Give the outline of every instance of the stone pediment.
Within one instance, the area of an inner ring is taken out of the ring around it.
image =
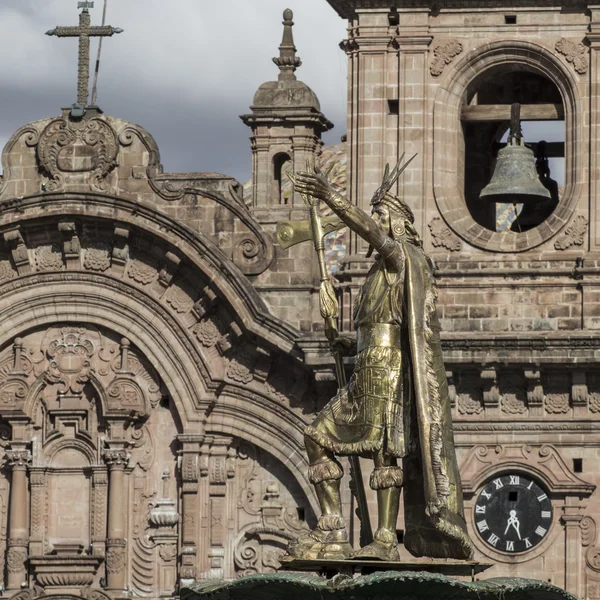
[[[556,448],[550,445],[535,446],[526,444],[507,444],[505,445],[480,445],[473,448],[461,466],[461,475],[463,490],[466,496],[475,494],[478,489],[484,482],[497,473],[509,471],[520,471],[542,480],[546,485],[550,493],[559,496],[590,496],[596,487],[577,476],[569,467]]]
[[[139,125],[104,115],[98,108],[88,108],[82,118],[74,118],[68,109],[64,109],[62,116],[34,122],[18,130],[8,142],[2,153],[3,175],[0,179],[0,203],[13,202],[22,198],[66,193],[103,195],[124,198],[167,210],[176,204],[178,217],[187,224],[219,241],[220,248],[245,275],[255,275],[263,272],[273,260],[273,243],[243,202],[241,184],[231,177],[215,173],[164,173],[158,147],[152,136]],[[231,223],[230,231],[216,231],[214,214],[218,211],[221,222]]]

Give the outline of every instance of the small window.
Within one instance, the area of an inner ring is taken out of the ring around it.
[[[393,7],[388,15],[388,21],[390,26],[395,26],[399,25],[399,14],[396,7]]]
[[[297,507],[297,516],[298,520],[303,521],[305,520],[305,511],[304,507]]]
[[[291,182],[287,175],[292,172],[292,162],[288,154],[284,153],[279,153],[273,159],[273,196],[275,204],[284,205],[291,204],[292,190]]]
[[[388,99],[388,110],[390,115],[398,115],[399,113],[399,100],[397,99]]]
[[[583,459],[581,458],[574,458],[573,461],[573,471],[576,473],[582,473],[583,471]]]
[[[513,25],[517,24],[517,16],[515,15],[506,15],[504,16],[505,22],[505,24],[509,25]]]

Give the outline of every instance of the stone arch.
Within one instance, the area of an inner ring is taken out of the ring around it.
[[[579,90],[580,85],[575,76],[550,50],[536,43],[513,40],[503,40],[483,45],[473,50],[456,62],[451,73],[438,89],[434,104],[434,146],[436,150],[433,160],[434,195],[440,212],[448,225],[459,236],[475,247],[494,252],[516,252],[528,250],[542,244],[558,233],[571,218],[583,193],[586,165],[581,162],[583,137],[582,107],[583,99]],[[459,187],[457,152],[460,121],[460,111],[469,83],[486,71],[508,64],[540,74],[553,82],[558,88],[563,99],[566,130],[565,144],[567,183],[563,198],[554,212],[545,222],[526,232],[493,232],[478,224],[467,210],[462,191]]]
[[[276,439],[278,459],[290,469],[315,509],[312,491],[306,477],[307,465],[302,446],[303,420],[288,407],[269,396],[268,385],[257,386],[248,410],[241,410],[239,398],[249,393],[246,385],[227,380],[226,368],[228,359],[220,359],[222,364],[211,363],[209,370],[201,346],[191,333],[189,324],[167,310],[158,298],[109,272],[89,272],[68,269],[53,273],[45,272],[18,275],[0,285],[0,308],[5,316],[0,325],[0,347],[10,343],[25,331],[55,323],[81,322],[112,331],[130,339],[155,368],[173,400],[184,431],[202,431],[206,428],[228,428],[271,451]],[[212,286],[215,295],[235,312],[237,328],[230,334],[251,339],[256,348],[261,348],[263,358],[275,353],[300,358],[300,353],[295,344],[295,331],[268,313],[265,305],[247,279],[206,237],[169,218],[152,207],[125,199],[95,194],[61,194],[30,197],[18,201],[19,212],[5,212],[0,221],[0,231],[13,227],[16,221],[23,231],[29,223],[74,221],[78,219],[117,222],[117,226],[140,231],[155,243],[162,243]],[[51,215],[40,216],[42,201],[44,206],[52,206]],[[270,438],[262,430],[266,420],[270,426]],[[304,368],[298,361],[293,368],[303,372]],[[45,293],[38,294],[43,285]],[[262,382],[269,374],[263,373]]]

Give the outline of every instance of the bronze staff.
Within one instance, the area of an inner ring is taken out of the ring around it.
[[[320,288],[319,293],[320,313],[325,322],[325,334],[330,344],[331,351],[335,361],[338,387],[343,388],[346,384],[346,379],[341,348],[335,346],[339,338],[336,321],[339,314],[339,306],[328,273],[324,255],[324,236],[346,226],[338,217],[322,219],[319,211],[320,200],[302,194],[303,199],[310,211],[310,221],[289,222],[285,221],[278,223],[276,235],[279,246],[285,249],[302,242],[312,240],[317,255],[320,274]],[[360,531],[361,543],[366,544],[370,543],[373,537],[366,496],[363,483],[360,461],[358,456],[350,456],[352,489],[357,501],[357,512],[361,526]]]

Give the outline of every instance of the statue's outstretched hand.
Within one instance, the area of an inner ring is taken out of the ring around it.
[[[334,190],[326,175],[321,172],[316,166],[312,171],[301,171],[296,173],[292,178],[297,192],[323,200],[325,200],[330,197]]]

